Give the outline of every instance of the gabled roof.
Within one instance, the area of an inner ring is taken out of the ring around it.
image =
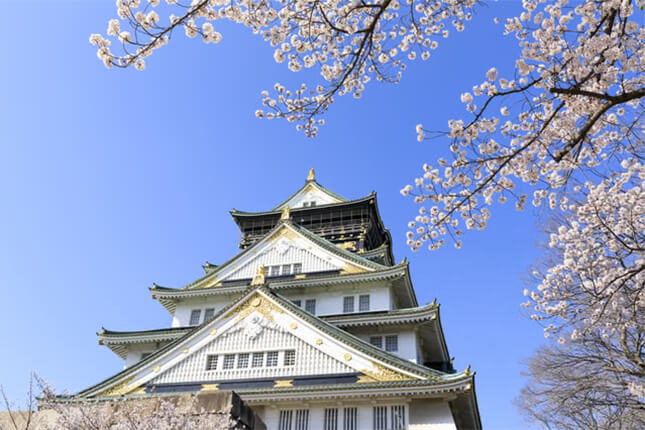
[[[376,194],[373,192],[364,197],[352,200],[344,199],[342,201],[335,203],[323,204],[312,207],[298,207],[290,209],[293,214],[296,214],[300,212],[323,209],[329,207],[348,206],[362,203],[375,198]],[[234,218],[255,217],[260,216],[273,215],[278,216],[285,205],[280,206],[268,211],[255,212],[245,211],[241,211],[233,208],[230,213]]]
[[[293,223],[288,220],[282,220],[259,241],[252,246],[244,250],[226,262],[218,266],[208,273],[195,281],[183,287],[183,289],[190,289],[210,287],[217,283],[218,276],[233,266],[244,257],[248,255],[252,255],[259,247],[263,245],[283,229],[287,229],[304,238],[312,244],[348,262],[348,263],[362,268],[365,272],[381,270],[388,268],[387,266],[374,262],[352,252],[341,248],[309,231],[303,227]]]
[[[313,166],[305,182],[305,183],[302,187],[273,209],[275,211],[280,210],[286,206],[292,206],[288,204],[298,197],[310,191],[321,194],[328,197],[331,201],[330,203],[338,203],[347,201],[348,200],[319,184],[315,179]]]
[[[347,351],[344,356],[346,362],[375,381],[398,380],[425,380],[439,384],[470,377],[470,372],[449,374],[416,364],[382,350],[304,311],[262,285],[250,290],[245,296],[221,310],[207,322],[190,330],[183,336],[157,351],[145,359],[107,379],[77,394],[76,397],[84,398],[100,395],[120,395],[132,393],[166,369],[170,368],[188,356],[188,352],[197,352],[215,338],[237,324],[240,317],[244,317],[254,312],[269,313],[283,324],[291,321],[290,327],[298,337],[309,331],[318,332],[318,336],[326,339],[324,351],[330,354],[334,351]],[[301,323],[303,332],[295,330]],[[313,343],[313,339],[306,339]],[[316,346],[322,350],[321,345]]]

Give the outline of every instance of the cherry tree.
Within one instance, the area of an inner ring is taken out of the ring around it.
[[[545,326],[545,336],[563,343],[583,343],[600,337],[620,349],[625,368],[599,367],[605,372],[628,375],[626,396],[645,392],[644,322],[645,300],[645,196],[644,192],[645,32],[643,14],[645,0],[522,0],[522,13],[503,21],[504,33],[518,40],[519,47],[512,74],[503,77],[495,66],[481,75],[482,79],[460,95],[466,113],[445,125],[416,126],[419,142],[434,139],[446,142],[446,156],[425,164],[415,180],[400,191],[418,204],[418,213],[408,226],[407,244],[415,251],[426,247],[434,251],[450,243],[459,248],[466,230],[484,230],[491,219],[493,206],[508,203],[523,211],[528,204],[563,222],[549,241],[555,257],[552,265],[535,273],[535,288],[525,290],[533,318]],[[271,93],[264,91],[258,117],[286,119],[307,135],[315,137],[335,97],[350,94],[359,99],[369,81],[399,82],[405,69],[417,59],[426,60],[451,31],[463,31],[479,2],[471,0],[193,0],[190,4],[169,0],[162,6],[159,0],[117,0],[118,19],[110,20],[106,37],[95,34],[89,40],[98,47],[98,56],[107,66],[144,68],[146,58],[168,42],[175,28],[213,44],[223,37],[216,30],[218,20],[230,20],[247,26],[271,45],[276,62],[285,62],[293,73],[312,67],[320,72],[320,79],[289,90],[277,82]],[[169,16],[163,22],[158,12],[163,9]]]

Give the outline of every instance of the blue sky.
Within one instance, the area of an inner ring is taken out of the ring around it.
[[[412,253],[405,245],[406,222],[417,213],[413,203],[398,192],[420,172],[422,164],[447,154],[446,141],[416,142],[414,127],[419,122],[432,129],[445,128],[447,120],[465,115],[458,96],[480,80],[492,65],[509,74],[518,46],[492,18],[512,15],[518,7],[514,2],[491,2],[462,34],[453,32],[426,63],[413,63],[399,85],[371,84],[360,102],[344,96],[333,106],[317,139],[307,139],[287,123],[257,120],[252,113],[260,106],[260,92],[277,82],[299,82],[300,78],[272,60],[272,50],[243,27],[228,25],[220,30],[225,39],[218,45],[207,45],[177,34],[170,45],[151,57],[144,72],[104,69],[88,40],[90,32],[105,32],[107,21],[115,15],[114,0],[0,1],[7,19],[0,28],[0,178],[0,290],[3,296],[0,317],[0,381],[16,401],[22,398],[30,372],[35,370],[59,389],[80,390],[121,369],[121,359],[96,343],[96,333],[103,326],[113,330],[148,329],[168,326],[171,318],[146,290],[153,282],[175,288],[200,277],[202,262],[221,263],[237,252],[239,233],[228,212],[232,208],[253,211],[271,208],[301,186],[311,165],[315,166],[319,182],[347,198],[358,198],[376,190],[383,219],[392,232],[397,262],[407,256],[421,304],[438,298],[449,349],[459,370],[470,364],[477,373],[477,395],[485,428],[512,429],[526,426],[512,403],[523,384],[522,363],[542,341],[541,329],[531,322],[520,307],[526,271],[539,254],[539,219],[534,212],[517,213],[510,207],[496,207],[487,231],[467,233],[461,251],[448,246],[438,252]]]

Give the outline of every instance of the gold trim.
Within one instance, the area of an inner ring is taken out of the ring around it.
[[[182,351],[183,354],[188,354],[189,350],[188,348],[184,348]]]
[[[282,388],[293,387],[293,380],[275,380],[274,382],[275,384],[273,388]]]
[[[316,340],[316,344],[319,345],[321,345],[323,342],[323,340],[319,338],[319,339]]]
[[[210,335],[215,335],[217,333],[217,329],[214,328],[210,330]]]
[[[283,221],[289,220],[290,218],[290,210],[289,206],[285,206],[282,211],[280,220],[281,219]]]
[[[115,385],[97,394],[97,396],[113,396],[122,395],[137,387],[128,387],[128,384],[135,379],[136,375],[135,374]]]
[[[202,389],[201,387],[200,391],[215,391],[219,390],[218,386],[220,385],[218,384],[202,384]]]
[[[315,179],[315,171],[313,165],[309,172],[307,177],[307,181],[314,181]]]
[[[297,323],[293,322],[290,324],[290,328],[294,330],[298,328],[298,327]]]
[[[274,323],[274,318],[273,313],[285,313],[282,309],[256,293],[236,309],[231,310],[228,315],[236,314],[235,322],[237,323],[253,312],[257,312],[261,314],[270,321]]]
[[[376,362],[372,362],[373,367],[377,370],[372,371],[365,369],[361,370],[365,375],[375,380],[380,382],[387,381],[402,381],[413,380],[414,378],[391,369],[384,366]]]
[[[155,365],[153,369],[154,372],[158,372],[160,371],[160,367],[159,365]]]
[[[345,361],[350,361],[352,359],[352,355],[349,353],[344,354],[344,357],[343,357]]]

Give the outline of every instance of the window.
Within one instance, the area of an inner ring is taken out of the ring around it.
[[[288,350],[284,352],[283,363],[284,366],[291,366],[295,365],[295,350]]]
[[[214,316],[215,310],[214,308],[206,308],[204,314],[204,322],[208,321],[210,319]]]
[[[292,430],[292,425],[293,411],[291,410],[281,410],[279,413],[279,421],[278,426],[279,430]]]
[[[206,369],[204,369],[208,371],[211,370],[216,370],[218,361],[218,355],[207,355],[206,365]]]
[[[267,367],[276,367],[278,364],[278,355],[279,355],[278,351],[272,351],[267,353],[267,357],[266,364]]]
[[[298,299],[299,300],[292,300],[292,303],[299,307],[303,306],[302,305],[302,301]]]
[[[302,410],[298,410],[294,411],[296,412],[295,427],[294,425],[295,430],[308,430],[309,426],[308,427],[309,415],[309,410],[305,409],[300,409]]]
[[[306,201],[301,205],[304,207],[312,207],[316,206],[316,201]]]
[[[406,416],[405,405],[393,405],[391,406],[377,406],[373,408],[373,430],[402,430],[406,429]],[[389,421],[388,418],[388,409],[389,411]]]
[[[359,298],[359,311],[368,311],[370,308],[370,295],[360,295]]]
[[[343,430],[357,430],[358,428],[357,423],[358,411],[356,407],[350,408],[344,408],[343,415]]]
[[[251,367],[262,367],[264,363],[264,355],[263,351],[258,353],[253,353],[252,358],[252,362]]]
[[[343,298],[343,313],[350,313],[354,312],[354,296],[347,296]]]
[[[405,405],[395,405],[391,407],[391,414],[390,412],[391,420],[391,424],[390,428],[393,430],[402,430],[406,428]]]
[[[235,359],[235,354],[228,354],[224,356],[223,365],[222,369],[231,369],[234,367]]]
[[[269,266],[267,275],[272,277],[275,276],[279,276],[280,274],[280,266]]]
[[[328,409],[324,409],[324,415],[323,430],[338,430],[338,408],[330,408]]]
[[[373,430],[388,430],[387,423],[387,406],[378,406],[373,408]]]
[[[201,309],[196,309],[191,311],[189,325],[194,326],[199,324],[200,322],[201,313]]]
[[[250,354],[248,353],[243,353],[238,355],[237,366],[237,368],[247,368],[249,364],[249,358]]]
[[[391,352],[399,351],[398,350],[398,336],[396,335],[388,335],[390,336],[385,336],[385,350]]]
[[[383,348],[383,340],[381,336],[371,336],[369,339],[370,344],[374,346],[379,348]]]
[[[278,430],[308,430],[309,418],[309,410],[305,409],[298,410],[280,410],[279,415]]]
[[[302,271],[302,263],[295,263],[293,264],[288,264],[268,266],[267,271],[267,276],[271,277],[282,276],[286,276],[294,274],[301,273]]]
[[[316,306],[316,300],[314,299],[307,299],[305,302],[305,310],[310,313],[313,314],[315,314]]]

